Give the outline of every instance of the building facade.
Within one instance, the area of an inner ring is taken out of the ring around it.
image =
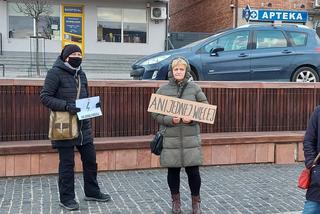
[[[320,20],[320,1],[316,0],[172,0],[170,3],[170,21],[169,28],[170,32],[199,32],[214,33],[250,23],[282,22],[283,23],[287,22],[307,25],[312,28],[318,29]],[[245,14],[251,14],[246,18]]]
[[[161,13],[165,13],[168,6],[167,0],[158,1],[154,0],[88,0],[72,1],[68,0],[64,1],[59,0],[50,2],[50,12],[40,17],[38,36],[45,37],[45,52],[60,52],[63,45],[70,43],[77,43],[84,49],[86,54],[114,54],[137,55],[145,55],[164,50],[168,26],[166,16],[158,17],[152,17],[152,8],[156,7],[162,9]],[[19,10],[16,0],[0,0],[0,32],[2,35],[2,49],[4,52],[8,51],[29,52],[32,45],[30,37],[35,35],[35,22],[32,18],[25,15]]]

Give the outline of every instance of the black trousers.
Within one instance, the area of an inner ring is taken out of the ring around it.
[[[61,202],[66,202],[75,198],[74,183],[74,164],[75,166],[74,157],[74,147],[61,147],[57,148],[59,153],[59,179],[58,183],[59,187],[60,199]],[[83,168],[84,188],[85,195],[90,197],[91,196],[97,196],[100,192],[97,180],[97,168],[95,146],[91,143],[80,146],[76,146],[80,154]]]
[[[200,193],[201,179],[199,170],[199,166],[192,166],[190,167],[185,167],[185,171],[186,171],[188,177],[188,181],[189,187],[191,191],[191,195],[194,196],[198,196]],[[168,168],[167,180],[171,193],[171,194],[175,194],[179,193],[180,185],[180,172],[181,168]]]

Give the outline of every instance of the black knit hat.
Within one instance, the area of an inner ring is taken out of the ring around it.
[[[82,52],[79,46],[77,45],[71,44],[69,44],[65,46],[61,52],[60,56],[63,61],[65,61],[68,56],[75,52],[79,52],[82,53]]]

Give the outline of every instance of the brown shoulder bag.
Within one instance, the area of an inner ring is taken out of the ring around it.
[[[48,138],[51,140],[64,140],[73,139],[77,138],[79,134],[77,118],[77,115],[71,115],[69,112],[65,111],[51,111],[50,115],[49,130]],[[78,82],[77,95],[76,99],[79,99],[81,86],[80,78],[78,75]]]

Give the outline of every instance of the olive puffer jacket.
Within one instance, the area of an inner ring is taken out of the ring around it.
[[[173,124],[172,119],[173,117],[155,113],[151,113],[160,125],[160,129],[165,130],[164,134],[163,149],[160,156],[160,164],[164,167],[177,167],[198,166],[202,164],[202,154],[199,122],[194,121],[188,124],[183,123],[182,121],[178,124]],[[169,83],[160,87],[156,93],[162,95],[174,97],[178,97],[181,92],[184,85],[187,84],[182,94],[181,99],[206,103],[208,103],[205,95],[197,84],[191,81],[188,82],[190,75],[188,68],[185,78],[181,83],[177,83],[172,76],[172,71],[169,71],[168,78],[169,76]]]
[[[89,95],[87,80],[85,73],[81,69],[77,71],[70,68],[66,66],[59,56],[52,68],[48,71],[43,88],[40,93],[40,97],[41,101],[45,106],[54,111],[66,111],[65,109],[67,102],[73,102],[76,100],[77,92],[77,75],[80,75],[81,87],[80,94],[79,98],[87,98]],[[52,141],[53,148],[60,147],[65,147],[77,145],[83,145],[89,143],[93,143],[91,124],[90,120],[81,120],[83,121],[78,121],[78,125],[80,133],[78,139],[68,140]]]

